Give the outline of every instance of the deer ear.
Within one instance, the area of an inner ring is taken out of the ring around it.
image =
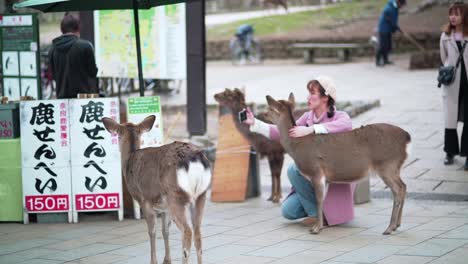
[[[236,88],[234,90],[235,93],[243,95],[243,93],[240,89]]]
[[[288,100],[290,104],[294,107],[295,105],[295,97],[293,93],[291,92],[289,95],[289,96]]]
[[[117,133],[119,132],[120,124],[119,124],[112,119],[107,117],[105,117],[101,119],[106,129],[111,133]]]
[[[268,95],[267,94],[266,98],[268,105],[273,108],[278,110],[279,108],[279,103],[270,96]]]
[[[142,132],[149,132],[152,128],[156,119],[157,118],[153,115],[147,117],[137,126],[140,128]]]

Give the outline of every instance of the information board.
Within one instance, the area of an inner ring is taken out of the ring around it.
[[[147,97],[136,97],[128,98],[127,106],[128,120],[133,123],[137,124],[144,120],[147,116],[154,115],[156,118],[152,130],[142,135],[142,141],[141,148],[162,146],[163,142],[163,129],[162,114],[159,96],[149,96]]]
[[[146,10],[140,10],[139,15],[143,70],[145,78],[156,79],[174,79],[181,80],[186,79],[186,14],[185,3],[156,7]],[[106,77],[118,77],[137,78],[137,61],[133,15],[132,10],[104,10],[94,12],[94,23],[96,60],[99,70],[99,76]]]
[[[7,96],[10,101],[20,100],[20,96],[30,96],[36,99],[41,99],[40,78],[40,66],[39,41],[39,31],[37,14],[22,14],[20,15],[0,15],[0,55],[2,63],[3,85],[3,96]]]

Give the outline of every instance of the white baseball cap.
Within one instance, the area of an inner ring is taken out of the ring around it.
[[[336,86],[334,82],[330,77],[324,76],[320,76],[316,78],[311,80],[312,81],[316,81],[322,86],[325,91],[325,95],[326,95],[332,98],[335,102],[337,101],[336,90]]]

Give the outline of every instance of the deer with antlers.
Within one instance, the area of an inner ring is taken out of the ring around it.
[[[383,234],[390,234],[398,228],[401,224],[402,211],[406,194],[406,186],[400,176],[401,169],[408,156],[411,138],[409,133],[398,127],[387,124],[372,124],[347,132],[332,134],[311,134],[307,136],[298,138],[290,138],[288,131],[296,125],[292,114],[295,104],[294,96],[291,92],[288,101],[282,100],[276,101],[271,96],[266,97],[269,107],[267,118],[277,125],[280,135],[280,141],[287,153],[291,155],[302,175],[310,180],[315,192],[317,203],[318,220],[312,227],[311,232],[315,234],[319,233],[323,226],[323,202],[326,195],[328,183],[332,182],[345,183],[354,182],[366,177],[369,170],[374,170],[392,191],[394,200],[390,224]]]
[[[193,232],[198,264],[202,263],[201,225],[207,190],[211,180],[211,170],[210,163],[199,148],[189,143],[175,142],[159,147],[140,149],[140,138],[142,134],[151,130],[155,121],[155,115],[148,117],[136,125],[131,123],[119,124],[109,118],[103,118],[102,122],[109,132],[118,134],[122,163],[122,172],[130,194],[140,205],[144,213],[150,239],[151,251],[151,264],[157,264],[156,251],[156,224],[157,216],[161,214],[162,224],[162,231],[165,247],[164,264],[171,263],[169,240],[169,226],[173,219],[182,234],[183,264],[188,264],[192,241],[192,230],[187,221],[185,208],[190,207]]]

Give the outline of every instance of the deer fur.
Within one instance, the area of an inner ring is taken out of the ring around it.
[[[201,225],[207,190],[210,184],[211,176],[211,169],[209,160],[205,157],[200,149],[190,143],[176,142],[158,147],[140,149],[140,138],[142,134],[151,130],[155,121],[155,115],[148,117],[137,125],[131,123],[119,124],[109,118],[103,118],[103,124],[110,133],[118,133],[121,156],[122,172],[130,194],[141,206],[147,223],[151,249],[151,264],[157,264],[156,251],[156,226],[157,216],[161,215],[162,225],[162,234],[164,239],[165,249],[164,263],[171,263],[169,240],[169,226],[173,219],[182,234],[183,260],[184,264],[188,263],[192,241],[192,230],[187,222],[186,213],[186,208],[190,206],[195,248],[197,252],[198,264],[202,263]]]
[[[223,92],[214,95],[215,100],[221,105],[230,109],[233,119],[237,129],[248,141],[260,155],[262,157],[267,157],[271,173],[272,181],[272,187],[271,194],[268,200],[274,203],[279,203],[282,197],[281,186],[281,175],[284,159],[285,150],[278,141],[271,140],[263,135],[256,133],[250,131],[249,125],[240,122],[238,118],[238,112],[239,112],[247,107],[244,94],[241,90],[236,88],[232,90],[227,89]],[[257,118],[265,122],[272,123],[264,117],[264,113],[260,113]],[[294,113],[297,119],[304,111],[298,111]]]
[[[372,124],[347,132],[342,133],[318,135],[312,134],[304,137],[296,138],[289,137],[288,132],[295,124],[292,113],[295,104],[292,92],[288,101],[281,100],[277,101],[267,95],[269,110],[266,115],[278,126],[280,134],[280,141],[287,153],[291,155],[302,175],[311,181],[316,195],[318,216],[319,220],[311,229],[311,233],[318,234],[323,226],[323,203],[329,182],[349,183],[357,181],[367,176],[369,170],[374,170],[392,191],[394,200],[390,224],[383,234],[390,234],[398,228],[401,224],[402,211],[406,194],[406,186],[400,176],[401,169],[408,155],[408,150],[411,140],[410,134],[399,127],[387,124]]]

